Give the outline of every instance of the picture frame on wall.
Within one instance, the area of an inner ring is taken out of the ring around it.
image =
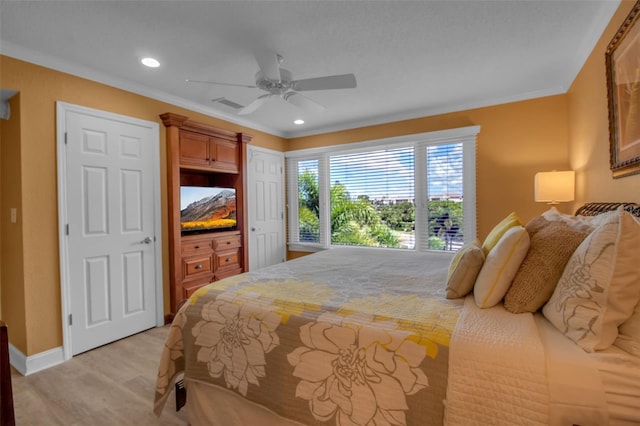
[[[637,22],[640,15],[640,0],[635,5],[608,46],[605,53],[609,115],[610,150],[610,166],[614,179],[640,173],[640,26]]]

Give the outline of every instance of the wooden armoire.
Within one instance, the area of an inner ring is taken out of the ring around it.
[[[246,191],[246,161],[247,145],[252,139],[252,135],[232,132],[212,126],[192,121],[184,116],[172,113],[165,113],[160,115],[166,129],[168,210],[170,273],[170,300],[171,312],[166,321],[171,321],[180,304],[199,288],[210,282],[248,271],[248,261]],[[228,187],[236,190],[236,230],[183,235],[181,228],[180,186]]]

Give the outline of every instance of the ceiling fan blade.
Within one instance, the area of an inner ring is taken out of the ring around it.
[[[252,113],[262,106],[269,98],[272,95],[268,94],[267,94],[259,96],[256,100],[255,100],[245,107],[241,109],[238,113],[238,115],[247,115]]]
[[[325,109],[325,106],[320,104],[313,100],[298,93],[294,92],[287,92],[283,97],[284,100],[301,109],[313,113],[320,112]]]
[[[217,85],[232,86],[238,87],[253,88],[257,88],[257,86],[255,85],[247,85],[239,84],[227,83],[217,82],[198,80],[187,79],[184,81],[191,83],[200,83]]]
[[[341,75],[337,75],[297,80],[291,82],[291,89],[298,91],[326,90],[339,89],[345,89],[358,87],[354,74],[343,74]]]
[[[265,50],[255,50],[254,55],[258,64],[263,78],[276,81],[281,81],[280,67],[281,57],[275,52],[267,49]]]

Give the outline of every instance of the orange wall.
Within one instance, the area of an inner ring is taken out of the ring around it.
[[[478,237],[483,238],[496,223],[512,211],[516,211],[524,222],[548,208],[546,204],[534,203],[534,174],[539,171],[561,170],[569,168],[568,145],[567,110],[566,95],[559,95],[530,100],[404,121],[293,139],[289,141],[287,149],[291,150],[333,145],[475,125],[481,126],[477,141],[477,222]],[[289,252],[291,258],[300,254]]]
[[[22,255],[26,263],[20,283],[2,281],[2,312],[4,318],[19,318],[19,302],[5,290],[14,286],[22,287],[26,309],[23,324],[8,324],[12,329],[11,342],[27,356],[60,346],[62,342],[58,240],[57,235],[56,132],[55,101],[61,101],[160,123],[161,172],[161,193],[166,194],[166,180],[165,131],[158,114],[170,111],[187,116],[191,119],[237,132],[245,132],[254,135],[253,145],[283,151],[285,141],[281,138],[241,126],[108,86],[0,55],[0,87],[20,91],[20,109],[12,113],[20,115],[20,133],[18,138],[11,142],[19,144],[21,167],[11,174],[11,188],[21,197],[22,207],[19,211],[19,220],[22,224]],[[168,243],[166,238],[162,240],[165,300],[165,312],[168,312]],[[3,256],[3,276],[21,277],[20,266],[9,263]],[[163,213],[162,222],[163,233],[167,236],[167,216]],[[11,158],[2,158],[2,170],[11,165]],[[167,199],[161,199],[163,212],[167,210]],[[10,183],[2,179],[3,193]]]
[[[605,59],[606,48],[618,30],[635,3],[635,0],[623,0],[597,44],[568,92],[569,117],[570,165],[576,172],[576,206],[586,201],[627,201],[640,202],[640,174],[617,179],[613,179],[609,166],[609,138]]]
[[[20,132],[20,94],[12,97],[10,102],[11,112],[11,120],[0,120],[0,158],[2,162],[0,169],[0,203],[1,207],[0,222],[1,233],[0,244],[0,258],[2,265],[0,276],[0,302],[3,306],[2,311],[2,320],[9,325],[9,334],[14,345],[19,348],[26,348],[25,316],[26,312],[26,305],[23,282],[24,278],[24,265],[22,253],[22,222],[18,220],[14,225],[10,221],[10,209],[15,208],[21,212],[21,177]]]

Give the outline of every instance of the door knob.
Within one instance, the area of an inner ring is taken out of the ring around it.
[[[251,231],[256,231],[256,229],[257,228],[253,227],[252,226]]]
[[[141,241],[142,244],[149,244],[153,242],[153,239],[151,237],[147,236],[144,240]]]

